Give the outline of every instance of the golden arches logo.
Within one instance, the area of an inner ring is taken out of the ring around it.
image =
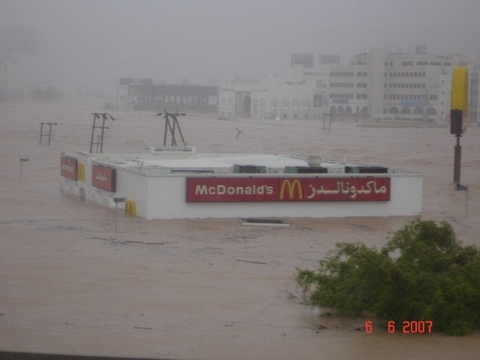
[[[286,189],[288,189],[288,197],[290,200],[294,198],[295,189],[299,190],[297,192],[298,196],[298,200],[303,200],[303,191],[299,180],[297,179],[292,182],[288,179],[284,179],[280,189],[280,200],[284,200],[285,190]]]

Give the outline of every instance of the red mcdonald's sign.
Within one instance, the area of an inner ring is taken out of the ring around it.
[[[186,202],[193,202],[306,202],[329,201],[390,201],[390,186],[391,182],[389,177],[346,177],[324,178],[260,178],[231,178],[224,177],[220,178],[187,178]]]
[[[92,185],[97,188],[111,192],[116,192],[116,169],[114,169],[97,165],[92,165]]]
[[[61,176],[76,181],[77,179],[77,168],[78,160],[75,158],[65,156],[61,156]]]

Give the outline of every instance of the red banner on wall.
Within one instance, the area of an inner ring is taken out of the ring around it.
[[[116,169],[112,169],[110,168],[97,165],[92,165],[92,185],[97,188],[111,192],[116,192]]]
[[[324,178],[297,178],[187,178],[186,202],[279,202],[283,201],[292,202],[341,201],[390,201],[390,177],[346,177]]]
[[[61,176],[76,181],[77,179],[77,168],[78,160],[74,158],[65,156],[61,156]]]

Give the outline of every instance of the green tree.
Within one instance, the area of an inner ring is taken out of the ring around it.
[[[480,252],[476,246],[463,246],[457,239],[451,226],[446,222],[423,221],[418,218],[407,224],[392,236],[381,250],[374,247],[370,248],[360,243],[338,243],[335,250],[331,251],[324,260],[320,260],[319,267],[316,271],[297,268],[296,279],[302,289],[304,297],[311,305],[329,309],[338,314],[356,317],[363,315],[374,315],[386,320],[393,320],[399,326],[406,320],[432,320],[436,331],[443,331],[452,335],[463,335],[480,328]]]

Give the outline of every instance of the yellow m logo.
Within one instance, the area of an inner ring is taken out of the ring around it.
[[[291,201],[293,198],[295,192],[296,187],[298,191],[298,198],[295,200],[302,200],[303,198],[303,193],[301,185],[299,180],[297,179],[292,182],[288,179],[284,179],[282,185],[280,189],[280,200],[284,200],[285,190],[286,189],[288,189],[288,197]]]

